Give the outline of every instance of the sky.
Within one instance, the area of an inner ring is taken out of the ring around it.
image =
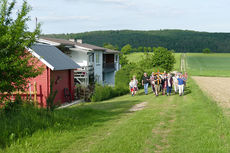
[[[230,32],[230,0],[27,0],[33,9],[30,13],[31,21],[28,23],[30,28],[33,29],[35,25],[35,16],[42,25],[41,29],[43,34],[62,33],[75,33],[100,30],[121,30],[125,29],[134,30],[149,30],[172,29],[177,29],[201,31],[212,32]],[[19,9],[22,2],[22,0],[17,0],[16,10]]]

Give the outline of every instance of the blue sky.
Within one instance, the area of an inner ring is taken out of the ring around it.
[[[153,0],[27,0],[33,9],[30,13],[32,21],[28,24],[31,29],[35,26],[35,17],[37,17],[38,21],[42,23],[42,33],[74,33],[99,30],[118,30],[122,29],[141,30],[177,29],[181,29],[212,32],[230,32],[230,1],[226,0]],[[19,7],[22,0],[18,0],[17,8]]]

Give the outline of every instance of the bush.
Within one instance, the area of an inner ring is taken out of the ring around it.
[[[211,53],[211,50],[208,48],[206,48],[202,50],[202,52],[207,54]]]
[[[154,67],[160,67],[164,70],[168,72],[172,71],[175,63],[176,63],[175,57],[173,53],[175,52],[172,50],[168,50],[167,48],[161,47],[157,47],[159,48],[154,48],[154,55],[152,56],[153,66]]]
[[[111,98],[123,95],[127,93],[128,91],[128,90],[121,88],[114,88],[110,86],[104,86],[97,84],[95,87],[94,92],[91,98],[91,101],[94,102],[106,100]]]

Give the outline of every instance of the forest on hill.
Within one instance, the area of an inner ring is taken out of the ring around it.
[[[226,52],[230,52],[230,33],[216,33],[200,32],[185,30],[168,30],[146,31],[122,30],[112,30],[108,31],[96,31],[80,33],[56,34],[42,35],[48,37],[56,38],[71,39],[82,39],[83,42],[93,44],[99,46],[104,46],[104,44],[111,44],[118,47],[120,50],[124,45],[131,44],[132,48],[147,47],[159,47],[159,46],[174,50],[176,52],[201,52],[205,48],[209,48],[213,52],[222,53]]]

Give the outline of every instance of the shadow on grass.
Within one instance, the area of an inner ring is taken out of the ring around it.
[[[51,129],[54,131],[73,130],[77,130],[79,131],[85,128],[92,126],[102,126],[106,122],[117,118],[119,114],[126,113],[128,109],[132,107],[135,104],[141,102],[136,100],[119,100],[121,101],[116,101],[100,102],[76,106],[74,107],[57,110],[53,112],[47,112],[43,109],[36,109],[29,105],[23,106],[17,111],[11,113],[7,115],[1,112],[0,117],[1,117],[0,128],[0,148],[4,149],[7,145],[8,146],[18,139],[21,139],[26,136],[31,136],[35,131],[42,130]]]

